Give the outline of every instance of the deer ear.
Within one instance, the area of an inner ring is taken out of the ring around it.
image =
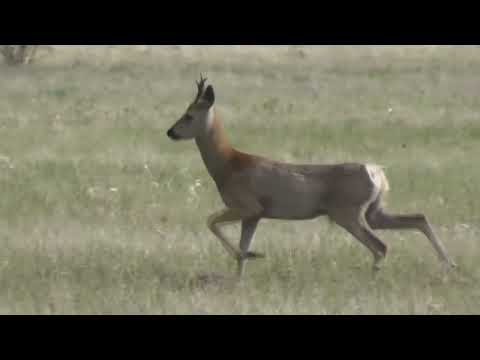
[[[215,96],[213,87],[210,85],[208,85],[203,95],[203,99],[211,106],[215,103]]]

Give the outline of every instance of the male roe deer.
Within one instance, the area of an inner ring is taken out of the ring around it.
[[[205,80],[202,76],[197,85],[198,91],[195,99],[188,107],[185,113],[166,134],[173,140],[195,139],[202,158],[210,175],[214,181],[226,207],[208,218],[208,227],[218,238],[227,251],[237,260],[238,267],[237,276],[242,277],[246,259],[265,257],[263,254],[250,252],[249,248],[260,219],[306,220],[326,215],[334,222],[345,229],[371,251],[373,258],[373,271],[379,270],[379,261],[386,257],[387,247],[372,231],[372,229],[415,229],[421,231],[430,241],[443,264],[453,267],[457,265],[450,259],[426,218],[423,214],[395,215],[387,213],[380,205],[382,194],[389,190],[387,179],[381,167],[374,164],[347,163],[324,165],[301,165],[284,163],[245,153],[238,151],[231,146],[226,137],[221,123],[214,110],[215,97],[212,85],[205,88]],[[234,222],[241,222],[241,235],[238,249],[229,242],[221,230],[220,225]]]

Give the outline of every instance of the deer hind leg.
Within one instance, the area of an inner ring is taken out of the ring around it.
[[[417,230],[423,233],[428,238],[440,260],[445,264],[451,267],[456,267],[455,263],[448,255],[443,245],[436,235],[425,215],[421,214],[397,215],[389,214],[379,206],[379,199],[371,205],[366,214],[366,218],[372,229],[408,229]]]
[[[375,272],[380,269],[379,262],[385,258],[387,251],[387,247],[371,230],[366,222],[364,215],[364,207],[353,207],[351,208],[342,208],[329,211],[329,216],[333,221],[346,230],[370,250],[373,256],[373,271]]]

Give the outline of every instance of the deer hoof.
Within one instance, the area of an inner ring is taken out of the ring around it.
[[[252,252],[248,251],[244,256],[245,259],[262,259],[266,257],[265,254],[261,253]]]
[[[458,268],[458,266],[453,260],[449,260],[449,261],[445,263],[445,267],[448,269],[449,269],[453,270]]]

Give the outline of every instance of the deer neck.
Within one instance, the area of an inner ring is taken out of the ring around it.
[[[229,175],[230,169],[230,161],[234,151],[227,138],[221,122],[216,115],[215,110],[211,108],[208,115],[209,116],[207,130],[205,133],[195,139],[200,153],[208,171],[211,176],[217,184],[221,184],[225,178]]]

